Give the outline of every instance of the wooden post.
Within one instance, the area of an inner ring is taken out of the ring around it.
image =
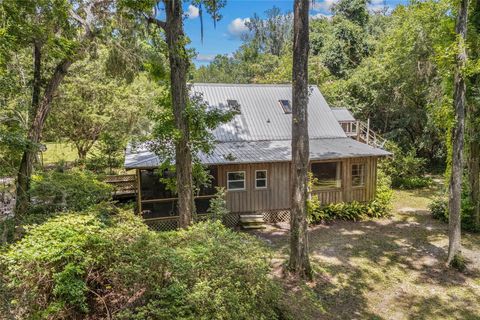
[[[367,127],[366,140],[366,144],[369,145],[370,128],[370,120],[368,117],[367,122]]]
[[[142,212],[142,205],[141,186],[141,170],[139,169],[136,170],[137,182],[137,203],[139,214],[143,213]]]
[[[360,139],[360,124],[358,120],[356,122],[356,131],[357,141],[361,140]]]

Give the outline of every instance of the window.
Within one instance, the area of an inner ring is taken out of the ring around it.
[[[352,177],[352,186],[356,187],[365,185],[365,165],[363,164],[353,164],[352,167],[352,173],[351,171]]]
[[[279,100],[279,102],[285,114],[291,114],[292,112],[292,108],[291,104],[289,100]]]
[[[227,102],[228,107],[233,111],[239,113],[240,113],[240,105],[237,100],[232,100],[228,99]]]
[[[325,162],[323,163],[311,163],[311,169],[314,180],[313,183],[313,189],[320,189],[341,188],[341,162]]]
[[[255,172],[255,185],[256,189],[266,189],[267,187],[267,170],[258,170],[256,171]]]
[[[227,175],[227,189],[230,190],[245,190],[245,171],[239,171],[237,172],[228,172]]]

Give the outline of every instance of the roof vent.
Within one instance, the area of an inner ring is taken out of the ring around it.
[[[292,108],[291,104],[289,100],[279,100],[279,102],[285,114],[291,114],[292,112]]]
[[[240,105],[237,100],[233,100],[228,99],[227,102],[228,107],[233,111],[240,113],[241,112],[240,107]]]

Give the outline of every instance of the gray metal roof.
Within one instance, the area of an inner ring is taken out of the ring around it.
[[[273,140],[267,141],[229,142],[217,143],[214,150],[210,155],[200,154],[199,157],[202,163],[209,165],[245,163],[280,162],[286,162],[291,160],[291,140]],[[349,138],[323,138],[323,139],[310,139],[310,160],[325,160],[356,157],[383,156],[387,156],[391,154],[381,149],[375,148]],[[137,149],[127,148],[125,160],[125,169],[132,169],[141,168],[145,169],[158,167],[161,163],[160,159],[153,153],[143,146]]]
[[[355,121],[355,119],[351,113],[347,108],[342,108],[332,107],[331,109],[335,118],[339,121],[341,122],[344,121],[344,122]]]
[[[240,106],[241,113],[228,123],[221,125],[213,132],[216,140],[221,142],[242,141],[285,140],[291,139],[291,114],[285,114],[278,100],[292,100],[292,90],[291,85],[235,84],[200,84],[192,84],[192,91],[202,93],[205,101],[212,107],[225,108],[228,100],[237,100]],[[309,135],[311,139],[322,138],[345,138],[345,134],[327,103],[317,87],[311,86],[308,108],[309,126]]]

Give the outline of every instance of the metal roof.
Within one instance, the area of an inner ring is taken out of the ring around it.
[[[339,121],[342,122],[342,121],[346,122],[350,121],[354,121],[356,120],[351,113],[347,108],[342,108],[332,107],[331,109],[335,118]]]
[[[225,108],[228,100],[237,100],[240,106],[241,114],[235,116],[233,120],[228,123],[221,125],[213,132],[216,140],[220,142],[243,141],[284,140],[291,139],[291,114],[286,114],[281,107],[279,100],[292,100],[292,85],[237,84],[204,84],[198,83],[192,85],[192,91],[202,93],[205,101],[212,107]],[[311,139],[322,138],[345,138],[345,134],[324,98],[316,86],[311,86],[308,107],[309,129],[309,135]]]
[[[284,162],[291,161],[291,140],[274,140],[270,141],[227,142],[217,143],[211,155],[199,154],[200,161],[204,164],[209,165],[247,163],[280,162]],[[382,156],[388,156],[390,153],[381,149],[375,148],[349,138],[322,138],[322,139],[310,139],[310,160],[326,160],[357,157]],[[125,160],[125,169],[137,169],[141,168],[145,169],[158,167],[161,163],[160,159],[143,145],[136,150],[131,147],[127,148]]]

